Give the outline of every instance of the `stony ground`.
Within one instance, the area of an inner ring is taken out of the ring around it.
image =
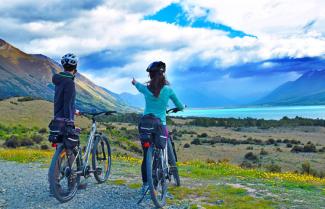
[[[148,199],[140,205],[136,205],[139,198],[139,189],[131,189],[127,186],[110,184],[97,184],[93,177],[88,180],[87,188],[84,190],[79,190],[76,196],[70,202],[62,204],[57,201],[54,197],[49,196],[49,192],[47,178],[47,168],[39,164],[20,164],[12,162],[0,161],[0,208],[16,209],[21,208],[25,209],[30,208],[36,209],[55,208],[70,208],[68,209],[76,208],[83,209],[112,208],[117,209],[130,208],[134,209],[141,208],[151,208],[153,207]]]

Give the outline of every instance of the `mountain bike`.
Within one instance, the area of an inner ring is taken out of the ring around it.
[[[71,149],[67,148],[63,143],[56,144],[56,151],[52,159],[49,171],[49,180],[51,192],[57,200],[63,203],[72,199],[76,194],[80,181],[81,176],[88,178],[93,174],[98,183],[102,183],[106,181],[110,175],[111,165],[111,150],[108,138],[104,135],[97,131],[96,116],[104,114],[110,115],[116,112],[114,111],[105,111],[107,112],[89,113],[80,113],[80,115],[87,115],[91,116],[92,122],[92,126],[89,134],[88,143],[85,150],[84,155],[82,155],[82,150],[79,143],[75,148]],[[89,161],[91,155],[91,165]]]
[[[168,183],[167,181],[171,182],[173,179],[176,186],[180,186],[180,180],[176,163],[176,154],[175,150],[172,145],[172,135],[169,135],[169,139],[166,141],[166,145],[164,149],[160,149],[155,146],[154,143],[150,143],[147,153],[146,163],[148,183],[149,187],[142,198],[139,202],[139,204],[150,189],[151,198],[154,204],[158,208],[163,207],[166,203],[166,199]],[[167,114],[171,112],[175,113],[179,111],[177,108],[172,108],[174,109],[167,110]]]

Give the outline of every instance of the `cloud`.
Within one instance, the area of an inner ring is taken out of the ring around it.
[[[145,69],[149,63],[155,60],[162,60],[166,62],[168,67],[168,76],[172,79],[188,72],[185,78],[190,79],[195,72],[206,73],[208,78],[213,79],[211,83],[223,77],[221,72],[234,70],[233,76],[231,82],[236,78],[241,79],[248,75],[245,68],[237,69],[243,73],[237,73],[233,66],[246,66],[250,63],[258,63],[275,59],[312,57],[325,55],[324,25],[325,21],[324,14],[319,11],[324,7],[324,3],[315,0],[307,1],[271,1],[267,0],[255,1],[211,1],[189,0],[175,1],[151,0],[141,1],[137,0],[123,1],[114,0],[100,1],[65,1],[51,0],[43,2],[31,0],[5,0],[0,6],[0,23],[6,30],[0,30],[0,36],[16,45],[28,53],[41,53],[57,59],[67,52],[74,52],[81,57],[80,67],[82,72],[97,83],[117,92],[130,91],[129,81],[132,76],[136,76],[142,81],[147,80]],[[172,3],[180,5],[181,13],[175,15],[184,15],[193,23],[197,19],[213,24],[228,27],[228,31],[221,27],[212,28],[202,25],[193,28],[190,24],[181,26],[175,23],[146,19],[145,17],[154,15]],[[257,35],[257,38],[249,36],[229,36],[229,30],[237,30],[247,34]],[[266,66],[255,69],[271,73],[274,66]],[[278,80],[283,82],[294,77],[287,76]]]

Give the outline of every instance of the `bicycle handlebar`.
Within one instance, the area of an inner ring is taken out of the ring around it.
[[[169,114],[171,112],[176,113],[180,111],[182,111],[176,107],[177,108],[172,108],[167,110],[166,113]],[[185,108],[188,106],[184,105],[184,109]]]
[[[94,113],[86,112],[81,112],[78,114],[82,115],[86,115],[97,116],[103,114],[107,115],[111,115],[118,112],[114,111],[103,111],[101,112]]]

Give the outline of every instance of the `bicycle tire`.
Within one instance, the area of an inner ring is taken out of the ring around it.
[[[98,135],[95,139],[94,146],[92,152],[92,164],[94,172],[94,176],[98,183],[104,183],[109,177],[111,169],[111,152],[110,145],[108,141],[107,137],[106,137],[102,135]],[[107,161],[107,162],[108,163],[104,162],[104,168],[99,168],[97,164],[97,163],[99,159]],[[103,170],[106,174],[102,177],[101,176]],[[100,169],[102,170],[101,172],[99,169]]]
[[[58,176],[58,175],[62,174],[61,165],[63,161],[63,160],[66,156],[68,158],[68,162],[69,164],[72,160],[71,158],[69,162],[69,158],[68,155],[74,155],[72,151],[68,153],[67,149],[65,149],[63,145],[59,145],[61,146],[58,146],[54,155],[52,159],[48,174],[49,178],[50,187],[50,191],[56,199],[62,203],[70,201],[76,194],[78,186],[80,182],[80,175],[76,174],[73,177],[71,171],[71,166],[67,166],[70,167],[70,175],[68,175],[72,178],[76,178],[72,185],[69,185],[69,182],[67,183],[70,191],[67,193],[60,190],[62,188],[60,184],[57,182]],[[78,168],[78,160],[76,160],[76,164]],[[66,166],[65,169],[67,168]]]
[[[154,148],[152,144],[148,149],[147,154],[146,163],[147,175],[147,179],[149,187],[151,198],[154,204],[157,208],[161,208],[166,205],[167,185],[165,174],[160,172],[163,172],[160,157],[156,157],[156,153],[154,152]],[[161,183],[162,181],[161,190],[161,198],[158,197],[158,192],[159,188],[157,188],[160,181]]]
[[[170,140],[168,140],[167,148],[168,154],[168,159],[170,167],[170,172],[173,177],[175,185],[175,186],[179,186],[181,185],[180,180],[179,174],[178,172],[178,168],[176,164],[176,161],[173,148]]]

